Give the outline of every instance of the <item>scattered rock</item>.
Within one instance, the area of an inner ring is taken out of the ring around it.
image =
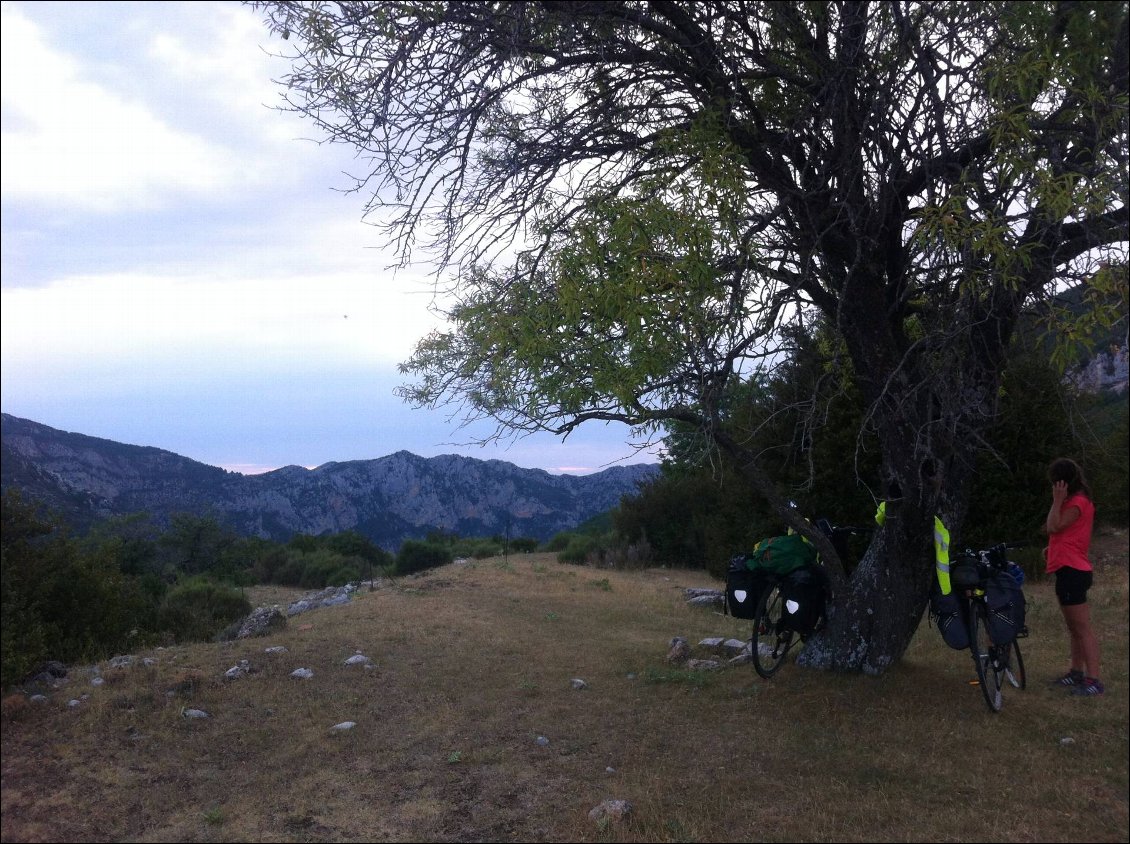
[[[247,675],[250,671],[250,666],[248,660],[241,660],[238,664],[228,669],[224,675],[226,679],[233,680]]]
[[[713,594],[705,594],[690,598],[687,602],[689,605],[703,607],[716,607],[721,608],[724,604],[724,595],[720,591]]]
[[[41,694],[33,694],[29,699],[31,703],[39,704],[46,703],[48,699],[45,695]]]
[[[314,672],[307,668],[299,668],[291,672],[290,676],[301,679],[308,679],[314,677]]]
[[[587,682],[582,679],[578,678],[573,678],[571,681],[571,685],[573,689],[578,690],[583,690],[588,688]]]
[[[350,721],[344,721],[330,728],[331,731],[343,732],[351,730],[356,726],[356,722]]]
[[[109,662],[109,667],[111,668],[118,669],[130,667],[133,663],[136,657],[132,655],[120,655],[112,658]]]
[[[633,809],[632,805],[628,800],[610,799],[604,801],[589,812],[589,817],[593,822],[603,826],[627,821],[631,816]]]
[[[344,660],[344,665],[362,665],[368,667],[372,665],[372,659],[362,654],[358,653]]]
[[[209,713],[199,709],[186,708],[182,708],[181,713],[182,717],[189,719],[208,719],[211,717]]]
[[[709,659],[691,659],[686,662],[686,667],[690,670],[703,671],[716,670],[720,668],[720,664],[717,660]]]
[[[545,747],[549,745],[550,741],[547,737],[543,736],[538,736],[535,741],[536,744],[541,747]]]
[[[724,639],[721,637],[714,637],[703,639],[698,643],[699,647],[702,647],[710,649],[720,649],[723,645]]]
[[[1060,739],[1061,746],[1066,746],[1071,745],[1075,743],[1074,737],[1067,736],[1069,737],[1064,737]]]
[[[689,644],[684,637],[676,636],[671,639],[669,643],[669,651],[667,657],[668,662],[679,664],[685,662],[690,656],[690,649]]]
[[[288,649],[284,646],[279,645],[266,648],[264,652],[271,655],[280,654],[288,653]]]

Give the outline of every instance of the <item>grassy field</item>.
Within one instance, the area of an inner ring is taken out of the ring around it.
[[[271,638],[154,650],[154,666],[102,671],[106,683],[96,688],[74,671],[70,685],[39,706],[6,699],[3,718],[2,841],[1128,841],[1127,540],[1124,532],[1098,538],[1092,608],[1101,640],[1107,695],[1083,700],[1046,688],[1045,681],[1064,668],[1067,638],[1049,581],[1028,584],[1030,638],[1023,642],[1030,684],[1024,692],[1007,688],[1004,711],[992,715],[972,685],[969,654],[949,650],[925,623],[903,661],[883,677],[844,676],[788,666],[766,683],[748,665],[703,674],[671,666],[664,659],[672,636],[749,638],[746,623],[685,605],[683,588],[720,585],[701,572],[662,570],[619,572],[558,564],[552,555],[529,555],[448,567],[358,594],[350,604],[300,615]],[[626,823],[596,824],[587,813],[605,799],[629,800],[635,809]],[[243,658],[253,673],[232,681],[222,675]],[[374,660],[371,670],[342,663],[358,650]],[[185,706],[209,712],[207,721],[182,717]],[[307,681],[289,676],[299,666],[314,670]],[[85,691],[90,697],[72,709],[66,702]],[[357,723],[349,732],[330,730],[344,720]],[[272,644],[289,648],[284,655],[263,653]]]

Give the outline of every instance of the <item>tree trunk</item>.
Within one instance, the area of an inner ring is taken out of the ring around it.
[[[846,584],[830,601],[827,626],[809,639],[798,659],[798,665],[841,671],[859,671],[871,675],[882,674],[902,657],[921,621],[933,578],[932,516],[895,505],[888,505],[887,522],[876,533],[862,560]]]

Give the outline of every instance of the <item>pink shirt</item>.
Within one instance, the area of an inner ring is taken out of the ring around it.
[[[1070,525],[1062,530],[1049,535],[1046,572],[1050,573],[1065,566],[1089,572],[1093,568],[1089,559],[1089,547],[1091,538],[1094,512],[1094,504],[1084,495],[1076,493],[1064,501],[1061,507],[1061,514],[1072,507],[1078,507],[1080,516]]]

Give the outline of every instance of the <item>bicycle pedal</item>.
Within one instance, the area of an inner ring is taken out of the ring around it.
[[[975,679],[969,679],[968,684],[972,686],[978,686],[981,684],[980,683],[979,679],[973,678]]]

